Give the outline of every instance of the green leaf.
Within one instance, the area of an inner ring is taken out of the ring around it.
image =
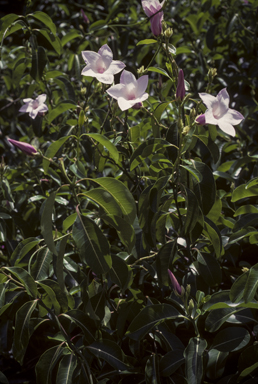
[[[52,216],[54,208],[54,204],[55,200],[56,192],[52,192],[48,199],[44,201],[43,206],[41,217],[41,232],[48,247],[51,252],[55,255],[57,255],[57,253],[55,245],[53,238],[52,229]]]
[[[203,181],[202,180],[202,174],[196,169],[192,166],[188,165],[189,166],[184,165],[180,165],[180,167],[185,169],[199,182]]]
[[[96,331],[96,327],[95,323],[90,316],[86,315],[83,311],[82,311],[78,309],[74,310],[71,310],[66,313],[59,316],[60,320],[63,318],[70,320],[68,321],[74,323],[79,327],[80,327],[84,334],[86,340],[89,344],[94,342],[95,340],[94,332]]]
[[[244,198],[256,196],[257,198],[258,194],[258,187],[256,186],[250,187],[248,188],[247,189],[245,184],[242,184],[236,188],[233,192],[231,201],[234,202],[238,201]]]
[[[174,319],[181,316],[180,315],[179,311],[171,305],[167,304],[153,304],[155,305],[150,305],[142,309],[140,313],[135,317],[129,326],[128,330],[126,334],[128,336],[134,340],[140,340],[149,332],[159,323],[167,319]]]
[[[183,363],[184,365],[185,359],[182,350],[178,350],[176,349],[172,351],[170,351],[163,356],[160,361],[160,371],[161,375],[166,377],[172,375]]]
[[[36,260],[31,269],[31,274],[35,281],[36,280],[43,280],[48,278],[49,276],[49,267],[52,260],[52,252],[47,248],[43,248],[38,252]]]
[[[223,250],[222,245],[222,240],[220,232],[216,225],[210,220],[206,217],[204,219],[204,228],[203,232],[210,240],[214,248],[215,253],[217,258],[220,258],[221,255]]]
[[[80,39],[82,38],[82,34],[78,31],[77,30],[73,30],[68,32],[62,37],[61,42],[62,48],[66,44],[72,40],[77,39],[75,38],[80,38]]]
[[[192,160],[193,166],[202,176],[202,178],[200,182],[199,183],[195,183],[194,188],[194,192],[200,201],[199,204],[202,209],[204,215],[207,215],[212,207],[215,201],[216,197],[216,188],[214,178],[212,172],[209,167],[205,164],[201,162],[195,161]]]
[[[152,354],[152,356],[148,358],[148,359],[145,366],[145,383],[148,384],[161,384],[160,378],[159,365],[159,356],[156,354]]]
[[[206,330],[210,332],[214,332],[218,330],[221,326],[223,324],[224,324],[231,315],[236,313],[240,311],[242,309],[230,308],[224,308],[220,309],[215,309],[210,312],[207,317],[205,321],[205,326]]]
[[[230,290],[230,298],[233,303],[238,303],[243,297],[245,288],[248,278],[249,272],[245,272],[236,279],[233,284]]]
[[[102,188],[95,188],[86,192],[82,193],[82,196],[84,196],[90,199],[95,202],[109,215],[113,215],[117,216],[122,217],[123,214],[121,209],[118,203],[113,195],[109,193],[106,189]]]
[[[247,205],[249,204],[241,206],[240,206],[236,211],[233,216],[234,217],[241,215],[254,213],[257,214],[258,214],[258,210],[255,206],[251,205]]]
[[[56,281],[48,279],[45,279],[43,283],[41,282],[37,283],[44,288],[49,295],[50,295],[50,291],[49,291],[44,287],[47,286],[51,288],[51,289],[54,293],[55,297],[53,297],[54,302],[53,300],[52,302],[56,309],[59,310],[59,309],[54,301],[57,299],[58,303],[62,308],[63,312],[67,312],[68,310],[68,299],[66,295],[61,289],[59,285]]]
[[[117,203],[120,207],[123,213],[125,219],[132,225],[134,221],[136,216],[136,208],[135,201],[131,193],[121,181],[107,177],[103,177],[101,178],[91,180],[98,184],[104,189],[111,194]]]
[[[207,341],[198,337],[195,337],[190,339],[188,344],[184,352],[185,362],[185,372],[188,384],[201,384],[203,375],[203,355],[207,345]]]
[[[31,16],[37,19],[43,23],[43,25],[47,26],[54,35],[56,35],[56,27],[55,22],[54,24],[52,20],[46,13],[39,11],[37,11],[31,14],[28,14],[27,17]]]
[[[53,347],[45,351],[40,357],[35,367],[37,384],[51,384],[53,383],[51,375],[52,375],[52,371],[55,366],[60,358],[63,354],[65,350],[62,346],[64,343],[61,344]]]
[[[39,34],[41,34],[51,45],[58,55],[60,55],[62,51],[62,48],[61,43],[59,38],[52,33],[47,31],[48,30],[41,29],[39,30],[37,30]]]
[[[110,155],[114,160],[117,163],[119,160],[119,153],[117,149],[113,143],[105,136],[101,134],[97,133],[92,133],[88,134],[84,134],[92,138],[101,144],[109,151]]]
[[[158,67],[150,67],[149,66],[148,71],[159,73],[169,78],[170,78],[169,74],[163,69]]]
[[[74,354],[72,353],[67,355],[63,356],[59,364],[58,371],[57,370],[56,384],[72,384],[74,383],[73,378],[73,374],[77,364],[77,360]]]
[[[73,109],[77,108],[77,104],[76,103],[72,104],[71,102],[61,102],[56,108],[52,109],[48,115],[48,123],[50,124],[52,121],[63,113],[71,109]]]
[[[208,356],[209,356],[206,372],[207,377],[212,380],[219,378],[223,373],[225,369],[225,366],[227,358],[229,354],[228,352],[222,352],[215,349],[211,349],[209,352]]]
[[[151,39],[145,39],[140,41],[136,44],[139,45],[147,45],[155,43],[157,43],[157,40]]]
[[[53,306],[55,315],[57,316],[60,314],[61,310],[61,308],[54,291],[51,287],[41,282],[38,282],[38,285],[42,288],[43,288],[47,295],[47,299],[43,294],[43,301],[44,305],[45,303],[46,298],[49,303],[50,300],[50,302]],[[43,281],[46,282],[46,280]],[[50,310],[52,307],[51,305],[51,307]]]
[[[52,143],[47,149],[45,153],[45,157],[52,159],[65,142],[69,139],[70,136],[65,136]],[[44,159],[43,160],[43,166],[45,174],[47,174],[49,168],[50,162]]]
[[[244,290],[243,294],[243,298],[245,302],[246,303],[251,302],[253,299],[256,293],[258,286],[258,264],[255,264],[255,265],[251,267],[248,273],[247,281],[246,281]]]
[[[40,240],[34,237],[30,237],[30,238],[25,239],[18,244],[11,256],[10,261],[11,264],[18,264],[31,250],[33,248],[37,245],[39,244]]]
[[[76,102],[76,98],[74,89],[69,79],[64,76],[58,76],[53,79],[55,83],[57,83],[69,100],[73,101],[74,103]]]
[[[101,218],[108,224],[115,228],[122,243],[127,247],[128,253],[132,253],[131,252],[135,244],[136,238],[134,229],[132,225],[131,225],[121,217],[114,215],[102,215]]]
[[[73,225],[75,220],[76,220],[77,214],[76,212],[72,214],[66,218],[63,222],[63,231],[65,232]]]
[[[63,293],[65,293],[64,272],[63,274],[63,271],[64,255],[68,237],[64,237],[60,242],[59,245],[58,254],[56,262],[56,270],[55,272],[57,277],[57,281],[60,288]]]
[[[217,334],[216,335],[214,339],[213,338],[212,348],[218,350],[222,352],[234,352],[245,347],[249,342],[250,340],[250,335],[248,331],[244,328],[242,327],[227,327],[222,330]]]
[[[116,284],[121,288],[124,293],[126,291],[125,290],[129,288],[132,283],[133,278],[133,274],[132,270],[125,262],[125,261],[118,256],[114,255],[111,255],[112,259],[112,266],[109,272],[112,281]]]
[[[13,22],[19,18],[23,17],[16,14],[11,13],[1,18],[0,23],[0,42],[1,42],[3,38],[7,28],[9,28]]]
[[[37,287],[35,282],[31,275],[24,269],[19,267],[2,267],[7,270],[15,276],[23,284],[26,291],[27,291],[28,295],[34,297],[32,298],[37,298],[38,294]]]
[[[15,359],[22,365],[24,357],[29,341],[30,337],[34,330],[34,328],[30,326],[30,319],[34,310],[36,307],[38,300],[34,300],[26,303],[17,311],[15,321],[15,327],[13,343],[13,354]]]
[[[173,256],[176,250],[176,242],[172,242],[170,241],[165,244],[159,249],[158,254],[156,260],[156,267],[159,283],[162,287],[162,285],[169,286],[170,281],[169,280],[168,271],[169,265],[171,262],[173,258]]]
[[[32,63],[31,70],[30,74],[33,79],[37,81],[41,80],[45,66],[47,63],[47,58],[44,47],[38,46],[38,48],[32,50]]]
[[[74,223],[73,228],[73,237],[77,247],[79,248],[79,252],[81,260],[85,263],[89,265],[96,274],[103,274],[109,271],[111,267],[112,263],[110,254],[109,245],[105,237],[99,227],[95,223],[95,222],[87,217],[81,215],[77,209],[77,217]]]
[[[100,359],[104,360],[118,371],[122,371],[127,370],[131,367],[123,361],[125,360],[124,355],[124,354],[122,350],[117,343],[114,342],[110,340],[104,340],[102,341],[96,341],[89,346],[86,347],[93,355]]]

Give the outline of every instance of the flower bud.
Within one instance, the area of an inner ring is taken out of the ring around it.
[[[181,296],[182,292],[182,287],[181,287],[173,273],[168,269],[168,273],[173,287],[176,293],[180,296]]]
[[[139,102],[135,104],[131,107],[134,109],[139,109],[143,106],[142,102]]]
[[[164,34],[166,38],[170,38],[173,34],[173,29],[171,28],[167,28],[164,33]]]
[[[191,315],[192,311],[194,308],[194,304],[193,299],[191,299],[189,300],[188,311],[189,315]]]
[[[182,101],[185,96],[185,89],[184,78],[184,74],[182,69],[181,68],[178,74],[178,80],[176,94],[176,98],[180,99]]]
[[[200,125],[205,125],[206,122],[205,115],[206,114],[202,114],[198,116],[195,121]]]
[[[83,10],[82,8],[80,11],[82,16],[85,23],[89,24],[90,22],[87,16]]]
[[[187,135],[187,134],[190,130],[190,126],[186,126],[185,128],[184,126],[182,133],[183,135]]]
[[[209,82],[212,82],[214,78],[217,74],[217,69],[215,68],[209,68],[208,73],[208,78]]]
[[[141,66],[138,70],[137,68],[137,72],[140,76],[144,74],[145,73],[145,69],[144,66]]]
[[[86,87],[82,87],[81,90],[81,94],[84,95],[86,94],[87,90],[87,88]]]
[[[21,151],[30,156],[34,155],[38,153],[36,149],[31,145],[27,143],[21,142],[11,139],[8,138],[8,141],[15,146],[21,150]]]

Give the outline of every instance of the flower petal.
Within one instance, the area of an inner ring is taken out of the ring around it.
[[[115,99],[118,99],[119,97],[123,97],[124,93],[124,91],[125,85],[123,84],[117,84],[111,87],[106,91],[109,95]]]
[[[233,125],[238,125],[244,118],[244,116],[239,112],[235,110],[229,108],[227,112],[223,117],[223,121],[224,121]]]
[[[130,108],[131,108],[135,103],[136,105],[135,100],[126,100],[125,98],[121,97],[119,97],[118,100],[118,104],[121,110],[124,111]]]
[[[130,84],[134,85],[134,87],[137,87],[137,81],[134,75],[130,72],[126,70],[124,70],[121,75],[120,79],[120,83],[125,84],[125,85]]]
[[[100,57],[99,53],[97,53],[93,51],[83,51],[82,54],[82,56],[84,60],[86,63],[87,64],[91,64],[95,65],[94,64]]]
[[[38,113],[43,113],[48,111],[48,109],[47,105],[43,104],[42,104],[40,105],[39,105],[38,109],[37,107]]]
[[[142,0],[142,6],[145,13],[145,14],[149,17],[161,9],[164,3],[164,0],[161,4],[159,1],[160,0]]]
[[[98,79],[96,80],[100,81],[101,83],[108,84],[112,84],[114,81],[114,76],[111,74],[109,74],[105,72],[101,74],[99,73],[94,76]]]
[[[43,95],[40,95],[35,99],[38,100],[39,104],[43,104],[46,100],[47,97],[46,94],[41,94]]]
[[[199,93],[199,97],[201,98],[203,102],[206,106],[207,108],[211,108],[213,103],[218,100],[213,96],[206,93]]]
[[[25,103],[28,103],[33,102],[33,99],[31,98],[25,98],[27,99],[23,99],[24,104]]]
[[[224,89],[223,89],[219,92],[217,96],[217,100],[227,108],[229,107],[229,95],[225,87]]]
[[[139,103],[146,100],[149,96],[149,94],[147,93],[143,93],[145,94],[141,95],[141,97],[139,97],[134,100],[131,100],[135,103]]]
[[[91,66],[92,65],[86,65],[88,66],[84,67],[81,73],[81,75],[85,76],[96,77],[96,76],[98,73],[98,72],[93,70]]]
[[[201,125],[205,125],[206,124],[205,115],[206,114],[202,114],[198,116],[195,121],[199,124]]]
[[[212,124],[217,125],[219,120],[214,117],[212,109],[209,109],[205,111],[205,124]]]
[[[29,112],[32,108],[32,106],[28,103],[24,104],[19,110],[19,112]]]
[[[235,136],[235,130],[233,126],[229,123],[225,122],[224,119],[220,119],[219,121],[218,119],[218,125],[221,130],[228,134],[232,136]]]
[[[161,34],[162,30],[163,10],[150,19],[151,26],[151,30],[154,36],[159,36]]]
[[[29,111],[29,116],[33,119],[35,119],[38,113],[38,108],[36,109],[31,109],[30,113]]]
[[[122,62],[121,61],[117,61],[113,60],[110,65],[106,71],[106,73],[111,74],[113,75],[118,73],[122,70],[123,70],[126,65]]]
[[[143,75],[145,76],[141,76],[137,81],[136,92],[136,98],[137,98],[141,97],[144,93],[148,85],[148,75]]]

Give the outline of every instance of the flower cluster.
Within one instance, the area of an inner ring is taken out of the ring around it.
[[[133,107],[138,108],[142,107],[142,102],[148,98],[148,95],[145,91],[148,84],[148,77],[147,75],[140,77],[137,81],[133,74],[128,71],[124,70],[121,75],[120,80],[120,84],[113,85],[106,91],[110,96],[117,100],[120,108],[123,111]],[[113,54],[109,46],[106,44],[99,49],[98,53],[90,51],[83,51],[82,55],[87,65],[82,71],[82,75],[86,76],[95,77],[99,81],[105,84],[112,84],[114,81],[114,75],[124,69],[125,65],[124,62],[113,60]]]

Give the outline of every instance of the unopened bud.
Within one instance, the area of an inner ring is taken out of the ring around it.
[[[145,73],[145,69],[144,66],[141,66],[138,70],[137,68],[137,72],[139,75],[143,75]]]
[[[188,296],[190,295],[191,291],[191,285],[189,284],[187,284],[186,288],[186,292]]]
[[[88,88],[85,87],[81,88],[81,94],[84,95],[86,94],[87,90],[87,89]]]
[[[184,126],[182,133],[183,135],[187,135],[187,134],[190,130],[190,126],[186,126],[185,128]]]
[[[79,127],[81,128],[84,123],[85,117],[84,112],[85,111],[81,110],[79,115],[78,122]]]
[[[195,108],[192,108],[190,112],[190,121],[191,123],[195,120],[196,112]]]
[[[243,267],[242,270],[243,274],[244,273],[249,271],[249,268],[245,267]]]
[[[173,34],[173,29],[171,28],[167,28],[164,33],[164,34],[166,38],[170,38]]]
[[[190,316],[192,312],[192,311],[194,308],[194,303],[192,299],[190,299],[188,307],[188,312]]]
[[[167,25],[165,21],[163,19],[161,25],[162,23],[162,33],[164,34],[167,28]]]
[[[217,74],[217,69],[215,68],[210,68],[208,71],[208,78],[209,82],[213,82],[212,81]]]
[[[180,118],[178,118],[178,122],[177,123],[179,131],[180,130],[182,130],[184,128],[182,119]]]

